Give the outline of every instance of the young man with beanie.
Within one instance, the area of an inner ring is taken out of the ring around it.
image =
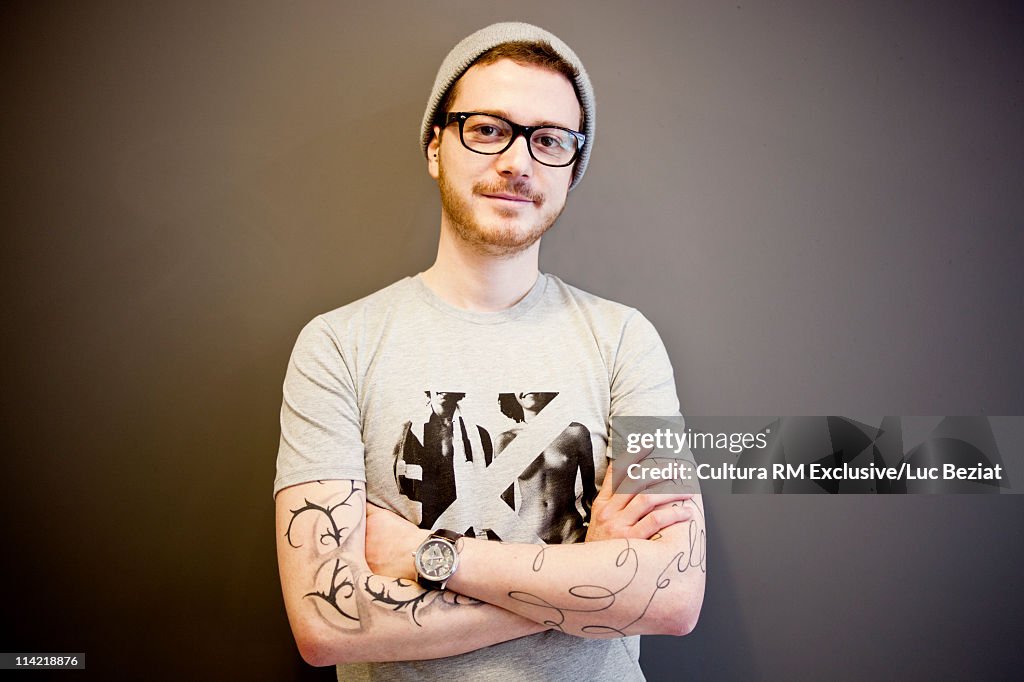
[[[662,343],[652,325],[636,310],[585,293],[538,269],[539,240],[564,209],[567,193],[585,174],[595,136],[595,101],[589,78],[575,53],[557,37],[530,24],[504,23],[483,28],[458,44],[441,65],[423,120],[421,139],[429,173],[438,181],[442,207],[437,259],[428,270],[319,317],[301,330],[284,381],[276,495],[279,563],[286,608],[302,656],[313,665],[338,665],[339,679],[644,679],[638,663],[640,634],[687,634],[697,620],[704,593],[704,519],[699,495],[614,494],[609,456],[610,419],[617,415],[678,415],[673,372]],[[502,434],[496,448],[490,434]]]

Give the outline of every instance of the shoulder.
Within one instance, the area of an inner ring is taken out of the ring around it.
[[[622,316],[637,312],[635,308],[601,297],[570,284],[551,274],[543,275],[547,280],[549,295],[557,298],[565,303],[569,303],[586,310],[592,310],[615,316]]]
[[[603,357],[612,392],[612,411],[618,414],[677,414],[678,408],[672,366],[662,339],[652,323],[635,308],[611,301],[573,287],[551,275],[549,283],[566,304],[574,307],[584,319]]]
[[[564,282],[556,276],[547,274],[549,295],[560,303],[578,312],[598,337],[611,340],[621,340],[627,336],[657,334],[653,326],[645,316],[636,308],[601,297]]]
[[[361,328],[382,323],[399,307],[406,304],[415,297],[412,277],[407,277],[390,285],[354,301],[318,315],[308,322],[303,330],[301,335],[314,334],[344,337]]]
[[[397,308],[407,303],[416,296],[413,278],[407,277],[390,285],[352,302],[317,316],[314,321],[318,320],[336,330],[342,330],[352,326],[372,322],[376,319],[385,318]]]
[[[354,301],[316,316],[306,324],[299,333],[295,349],[310,348],[331,348],[340,352],[347,346],[369,337],[375,337],[399,308],[415,297],[412,278],[408,277]]]

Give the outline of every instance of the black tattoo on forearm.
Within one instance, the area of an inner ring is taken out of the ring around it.
[[[361,497],[365,491],[363,484],[353,481],[349,490],[325,500],[314,496],[314,501],[304,497],[302,507],[289,510],[291,515],[284,536],[290,547],[310,552],[310,562],[320,559],[312,579],[313,589],[302,596],[313,601],[321,617],[333,627],[342,630],[366,627],[371,621],[360,619],[370,615],[365,609],[370,605],[389,611],[408,614],[412,622],[422,628],[422,616],[436,607],[483,604],[483,602],[448,591],[426,590],[410,580],[389,578],[368,573],[364,564],[348,561],[345,546],[354,533],[361,533]],[[462,539],[456,545],[457,551],[461,551]]]
[[[387,607],[396,612],[407,611],[418,626],[422,626],[417,617],[419,609],[423,607],[425,601],[432,593],[428,590],[423,590],[407,598],[393,596],[386,583],[380,580],[380,588],[375,590],[371,585],[374,576],[368,576],[364,582],[364,589],[375,604]],[[392,581],[393,585],[399,588],[410,587],[410,583],[399,578]]]
[[[419,587],[416,583],[399,578],[389,580],[370,575],[363,581],[363,589],[371,599],[371,603],[395,612],[406,612],[417,626],[423,627],[419,617],[421,611],[436,605],[441,606],[477,605],[485,603],[478,600],[446,590],[427,590]],[[374,588],[374,582],[379,585]]]
[[[317,604],[324,603],[330,610],[317,606],[318,613],[332,626],[346,629],[354,626],[342,626],[343,622],[360,623],[356,598],[356,585],[353,571],[341,551],[351,534],[352,527],[338,520],[356,517],[351,511],[346,518],[344,511],[349,510],[356,511],[359,500],[356,496],[363,492],[363,486],[353,481],[350,489],[339,502],[332,504],[329,500],[320,505],[305,498],[303,507],[290,510],[291,517],[284,535],[290,547],[298,550],[306,545],[294,537],[295,532],[303,536],[307,531],[298,528],[308,528],[308,538],[315,540],[308,548],[311,557],[324,556],[312,578],[314,589],[302,595]],[[296,526],[300,518],[311,520],[309,525]],[[332,611],[342,617],[343,621],[329,617]],[[316,544],[326,549],[317,551]],[[311,516],[306,512],[314,512]]]
[[[355,591],[355,585],[351,577],[351,573],[347,565],[336,559],[330,582],[330,586],[327,591],[315,591],[307,593],[304,597],[312,597],[321,599],[332,607],[343,617],[358,623],[359,619],[358,614],[352,614],[345,610],[343,603],[339,603],[339,594],[344,601],[351,598]]]

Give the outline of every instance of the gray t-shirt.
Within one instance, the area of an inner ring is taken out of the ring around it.
[[[478,537],[514,542],[566,543],[583,541],[591,504],[608,465],[610,417],[618,415],[678,415],[678,404],[671,364],[654,328],[637,310],[605,300],[542,273],[528,294],[510,309],[486,313],[461,310],[442,301],[417,277],[404,279],[365,298],[315,318],[300,332],[285,378],[275,493],[285,487],[314,480],[351,479],[366,481],[367,502],[394,511],[424,528],[446,528]],[[552,680],[556,679],[641,680],[638,637],[591,640],[550,631],[440,660],[339,666],[339,680],[394,679]]]

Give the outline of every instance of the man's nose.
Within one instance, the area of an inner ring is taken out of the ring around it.
[[[497,171],[505,176],[516,177],[527,177],[531,174],[533,161],[529,151],[527,137],[523,135],[518,135],[510,147],[497,156]]]

